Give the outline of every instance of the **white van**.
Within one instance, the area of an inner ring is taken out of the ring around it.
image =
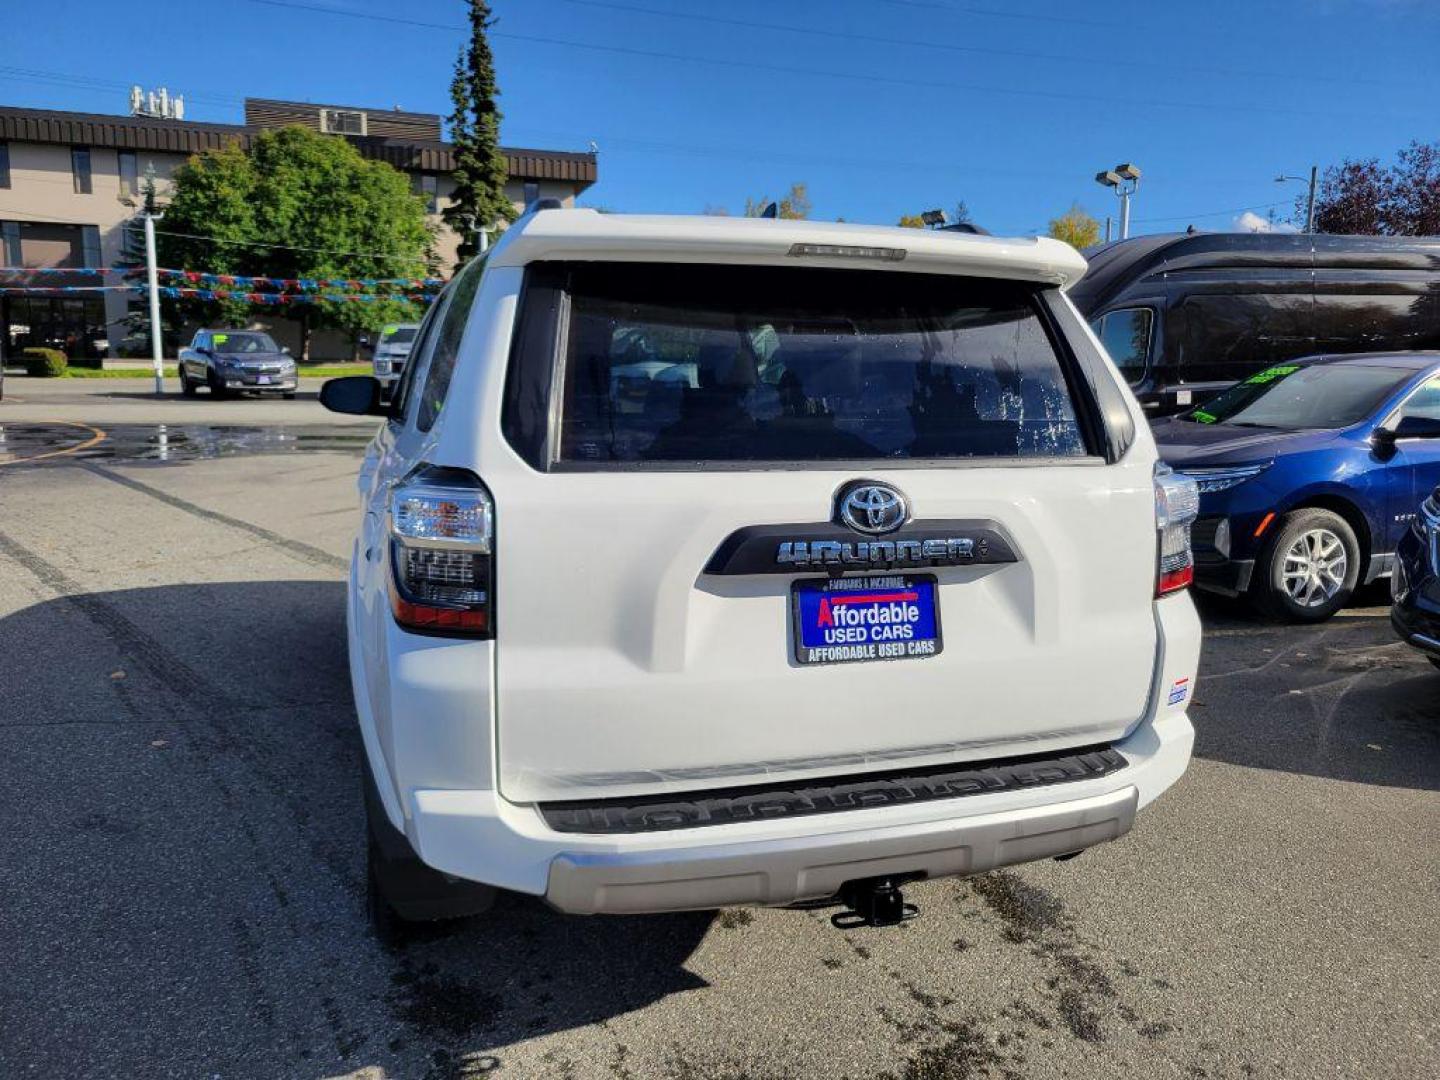
[[[1061,242],[793,221],[612,215],[559,209],[531,212],[453,280],[425,320],[392,404],[382,408],[374,379],[332,380],[321,394],[330,409],[386,416],[360,471],[362,518],[348,588],[349,655],[365,753],[371,883],[381,911],[415,919],[480,911],[498,888],[538,896],[567,913],[632,913],[837,899],[851,920],[884,924],[908,916],[903,883],[1075,853],[1116,837],[1187,768],[1194,736],[1187,715],[1200,646],[1188,532],[1197,502],[1194,484],[1161,466],[1138,405],[1065,294],[1086,263]]]

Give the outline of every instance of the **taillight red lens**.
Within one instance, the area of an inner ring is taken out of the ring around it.
[[[1158,561],[1155,594],[1157,598],[1185,589],[1192,584],[1194,577],[1194,564],[1190,538],[1191,526],[1198,516],[1199,494],[1196,482],[1189,477],[1175,472],[1163,464],[1157,466],[1154,479],[1158,552]]]
[[[394,488],[390,503],[391,610],[398,624],[416,632],[461,636],[486,637],[493,636],[493,503],[487,490],[473,474],[460,470],[425,467]]]

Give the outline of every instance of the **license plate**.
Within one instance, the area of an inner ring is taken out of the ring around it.
[[[929,657],[941,653],[942,645],[936,579],[929,575],[890,575],[870,577],[796,581],[791,596],[794,654],[798,664],[817,664]]]
[[[258,375],[257,380],[258,384],[269,384],[271,381],[271,377],[267,375]]]

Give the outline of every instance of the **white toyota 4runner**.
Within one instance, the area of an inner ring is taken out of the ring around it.
[[[433,918],[484,910],[498,889],[539,896],[566,913],[631,913],[836,899],[853,922],[892,923],[912,912],[900,895],[905,882],[1072,854],[1125,834],[1138,812],[1184,773],[1194,740],[1187,713],[1201,633],[1189,593],[1194,484],[1161,466],[1139,407],[1063,290],[1085,272],[1083,258],[1061,242],[796,221],[605,215],[586,210],[539,209],[458,274],[426,318],[391,405],[367,376],[328,382],[321,398],[333,410],[386,415],[361,467],[363,522],[354,550],[347,605],[350,667],[364,749],[372,897],[389,916]]]

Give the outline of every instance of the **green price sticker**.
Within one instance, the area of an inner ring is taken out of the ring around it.
[[[217,344],[221,344],[228,340],[228,334],[215,334],[213,337],[213,341]]]
[[[1264,385],[1289,375],[1298,370],[1300,365],[1279,365],[1260,372],[1245,380],[1245,385]]]
[[[1192,419],[1197,422],[1207,424],[1212,424],[1217,422],[1217,417],[1205,411],[1196,409],[1191,415]]]

